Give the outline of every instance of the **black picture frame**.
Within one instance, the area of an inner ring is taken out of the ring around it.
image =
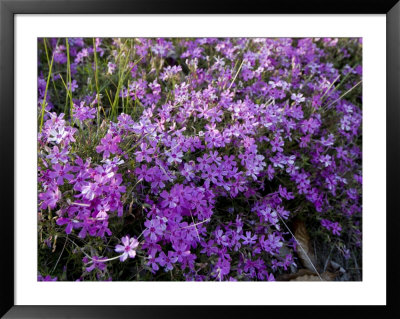
[[[268,1],[261,2],[250,0],[238,3],[206,0],[194,2],[179,0],[98,0],[0,0],[0,149],[3,153],[0,159],[0,179],[3,185],[1,195],[2,209],[0,239],[2,246],[0,269],[0,314],[6,318],[138,318],[180,317],[201,318],[213,316],[221,318],[233,317],[278,316],[298,318],[324,316],[336,318],[351,318],[369,315],[375,318],[399,318],[398,294],[399,276],[396,271],[396,259],[398,255],[399,239],[397,228],[399,224],[397,194],[397,182],[399,178],[400,149],[397,141],[400,133],[400,3],[396,0],[306,0]],[[387,107],[386,130],[387,162],[387,201],[386,205],[387,229],[387,276],[381,278],[387,282],[387,306],[242,306],[238,307],[216,306],[16,306],[14,300],[14,176],[15,172],[14,159],[14,14],[40,14],[149,14],[236,14],[240,13],[255,14],[386,14],[387,24],[386,34],[387,46]]]

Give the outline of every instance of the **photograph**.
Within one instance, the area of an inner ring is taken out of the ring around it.
[[[39,37],[37,42],[37,89],[37,209],[37,254],[37,281],[245,281],[320,281],[363,282],[363,37],[159,37],[58,37]]]
[[[248,1],[238,4],[204,0],[198,4],[180,0],[0,0],[0,107],[2,204],[0,318],[105,318],[261,318],[266,316],[284,318],[400,318],[398,302],[398,202],[400,114],[400,0]]]

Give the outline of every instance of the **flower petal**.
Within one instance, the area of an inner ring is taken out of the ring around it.
[[[125,253],[120,257],[120,261],[123,262],[127,259],[128,255],[129,254]]]
[[[129,236],[126,236],[121,239],[121,240],[124,246],[128,246],[129,244]]]
[[[115,247],[115,251],[118,252],[124,252],[125,248],[124,246],[120,245],[116,245]]]

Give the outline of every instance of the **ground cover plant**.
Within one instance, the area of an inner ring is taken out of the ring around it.
[[[157,280],[164,281],[263,281],[284,280],[299,273],[297,280],[315,275],[321,280],[362,280],[362,266],[362,40],[352,38],[170,38],[55,38],[38,40],[38,280],[101,281]],[[324,276],[332,265],[337,265],[332,277]]]

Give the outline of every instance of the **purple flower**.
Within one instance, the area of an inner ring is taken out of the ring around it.
[[[56,144],[60,144],[64,139],[67,136],[68,132],[62,127],[60,128],[55,128],[51,130],[49,135],[48,142],[55,142]]]
[[[135,258],[136,254],[136,250],[134,250],[138,247],[139,243],[138,240],[134,238],[130,238],[129,236],[126,236],[121,239],[123,245],[119,245],[119,244],[115,246],[115,251],[118,253],[123,253],[120,257],[120,261],[123,262],[129,257],[130,258]]]
[[[246,232],[246,236],[240,236],[243,240],[243,244],[246,245],[251,245],[255,244],[257,237],[256,235],[252,236],[251,237],[251,233],[252,232],[248,231]]]
[[[268,234],[268,239],[264,240],[264,235],[261,236],[260,241],[261,247],[267,252],[273,254],[278,253],[280,248],[284,245],[283,244],[280,238],[277,236],[275,234]]]
[[[56,179],[57,185],[63,185],[64,183],[64,179],[68,181],[71,181],[74,177],[73,175],[68,173],[68,172],[72,170],[72,167],[71,166],[67,164],[63,166],[57,163],[58,164],[54,164],[53,167],[54,170],[49,172],[49,177]]]
[[[46,275],[44,278],[41,274],[39,274],[37,280],[38,281],[56,281],[59,279],[56,277],[51,277],[50,275]]]
[[[151,155],[153,155],[155,151],[155,149],[153,148],[147,148],[147,144],[145,143],[141,143],[140,148],[141,150],[134,153],[136,156],[136,161],[140,163],[141,162],[144,160],[149,163],[153,160],[152,159]]]
[[[54,164],[61,162],[65,164],[68,160],[68,157],[69,151],[67,148],[63,148],[62,151],[59,151],[59,148],[56,146],[54,146],[51,153],[47,156],[47,158],[51,159],[51,163]]]
[[[57,187],[54,188],[48,188],[46,192],[42,193],[39,194],[39,199],[43,201],[40,206],[40,209],[48,209],[46,208],[54,209],[57,203],[61,198],[61,193]]]
[[[331,226],[331,230],[334,235],[336,235],[340,236],[340,232],[342,229],[338,222],[334,222],[336,223],[332,223]]]
[[[184,176],[188,182],[193,180],[195,176],[194,169],[194,163],[193,161],[189,163],[184,163],[184,167],[183,168],[181,171],[182,176]]]
[[[75,103],[74,105],[73,112],[73,117],[78,120],[83,121],[87,120],[88,119],[93,119],[95,118],[96,110],[95,108],[85,107],[83,102],[82,101],[78,107]]]
[[[217,263],[216,263],[214,272],[215,272],[214,278],[215,277],[218,279],[216,280],[222,281],[226,275],[227,276],[230,273],[231,265],[229,260],[223,258],[219,258]]]
[[[151,267],[150,271],[153,273],[154,273],[159,270],[159,266],[158,264],[155,256],[157,251],[155,249],[153,250],[152,250],[150,255],[149,256],[149,257],[147,265]]]
[[[181,243],[173,245],[173,247],[175,251],[177,257],[177,261],[182,263],[185,257],[189,256],[190,255],[190,251],[185,243]]]
[[[104,260],[108,259],[107,258],[103,258],[95,256],[93,256],[92,260],[92,264],[88,267],[86,267],[86,271],[89,272],[90,272],[95,269],[99,269],[100,271],[104,271],[106,267]],[[86,260],[88,259],[85,256]]]
[[[177,257],[175,252],[171,251],[168,251],[168,255],[167,255],[162,251],[156,259],[157,262],[164,268],[166,272],[171,270],[175,267],[172,265],[178,261],[178,257]]]
[[[157,241],[158,237],[163,235],[164,227],[160,222],[160,220],[156,219],[152,219],[154,220],[148,220],[144,222],[144,224],[146,227],[146,228],[143,233],[144,236],[150,238],[150,240],[154,242]]]
[[[340,231],[341,233],[342,228],[338,222],[332,222],[328,220],[324,219],[321,220],[321,225],[325,228],[329,230],[335,235],[340,236]]]
[[[305,97],[302,96],[304,95],[300,93],[298,94],[294,94],[294,92],[291,96],[291,99],[295,101],[296,103],[300,103],[305,101]]]
[[[175,196],[175,195],[164,190],[160,195],[163,199],[161,202],[161,206],[163,207],[167,207],[172,208],[176,207],[179,201],[179,198]]]
[[[151,172],[146,165],[140,165],[142,166],[137,168],[136,167],[135,172],[137,176],[138,180],[144,180],[148,182],[151,181],[152,177],[152,176]]]
[[[112,63],[113,62],[108,62],[108,66],[107,64],[108,69],[107,74],[108,74],[112,75],[114,72],[116,68],[116,64]]]
[[[175,152],[175,150],[170,150],[172,151],[166,152],[166,156],[168,157],[168,163],[172,164],[173,163],[181,163],[182,161],[183,153],[181,151]]]
[[[68,83],[68,90],[71,90],[71,92],[74,92],[78,87],[77,81],[74,79],[72,82]]]
[[[89,200],[93,200],[95,197],[95,196],[99,195],[101,191],[97,183],[87,183],[89,184],[85,185],[81,188],[81,192],[84,197]]]
[[[67,224],[67,226],[65,229],[66,234],[70,234],[73,228],[77,228],[81,227],[81,223],[79,221],[72,219],[63,217],[59,217],[56,222],[57,224],[57,225],[61,226]]]
[[[118,153],[119,149],[118,145],[121,140],[120,136],[114,136],[110,133],[107,133],[105,137],[101,139],[101,144],[96,147],[96,151],[99,153],[103,153],[103,158],[107,158],[110,156],[110,152],[112,154]]]
[[[320,162],[324,164],[325,167],[327,167],[331,165],[332,163],[331,156],[329,155],[324,155],[320,157],[319,160]]]
[[[282,146],[284,145],[284,142],[283,142],[281,137],[280,136],[276,136],[274,140],[271,141],[272,149],[273,152],[282,152],[283,150]]]
[[[161,79],[164,81],[168,80],[170,78],[174,75],[178,73],[183,70],[182,69],[181,66],[175,66],[175,65],[171,67],[171,66],[166,67],[160,75]]]

